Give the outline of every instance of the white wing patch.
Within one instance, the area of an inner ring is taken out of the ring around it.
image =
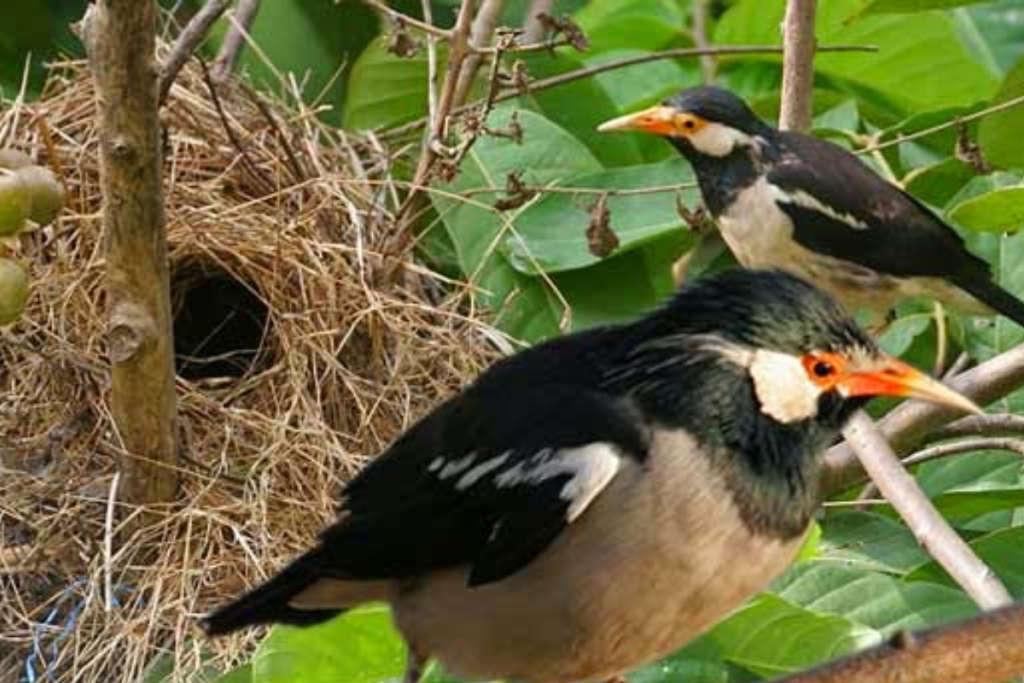
[[[811,381],[798,358],[788,354],[759,349],[754,352],[749,369],[757,397],[763,413],[784,424],[811,418],[817,415],[819,397],[823,390]]]
[[[560,492],[561,499],[570,503],[565,517],[571,523],[584,511],[612,480],[621,466],[621,456],[617,447],[605,442],[596,442],[583,446],[558,450],[546,449],[506,470],[495,477],[495,485],[499,488],[538,484],[556,476],[571,475]]]
[[[843,223],[854,229],[865,230],[870,229],[867,224],[848,213],[840,213],[833,208],[825,204],[812,195],[802,190],[797,190],[786,192],[773,185],[775,192],[778,201],[799,206],[803,208],[812,210],[827,216],[832,219]]]

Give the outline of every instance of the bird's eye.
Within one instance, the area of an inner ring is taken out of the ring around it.
[[[683,127],[687,129],[692,130],[696,127],[696,122],[692,119],[685,119],[683,122]]]
[[[812,366],[812,371],[815,376],[822,379],[830,377],[835,373],[835,367],[829,362],[822,360],[816,360]]]

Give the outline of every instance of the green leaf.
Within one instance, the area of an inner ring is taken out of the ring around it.
[[[590,153],[607,166],[621,166],[637,164],[643,162],[638,140],[641,136],[629,135],[612,135],[597,132],[597,125],[620,114],[615,102],[605,91],[600,81],[593,79],[581,79],[558,87],[542,90],[520,99],[520,106],[532,103],[546,118],[571,132],[590,149]],[[553,57],[541,53],[525,56],[531,76],[539,79],[583,68],[584,64],[574,55],[560,53]]]
[[[719,662],[670,657],[656,663],[648,665],[626,675],[626,680],[630,683],[663,683],[674,682],[697,683],[730,683],[729,671],[725,665]]]
[[[518,235],[505,241],[512,264],[523,273],[555,272],[585,267],[601,260],[589,252],[586,234],[590,219],[589,208],[597,198],[591,195],[586,203],[579,194],[549,193],[534,202],[517,216]],[[684,233],[687,229],[676,208],[677,192],[609,197],[610,227],[619,239],[618,253],[622,253],[672,233]],[[623,189],[646,188],[692,182],[693,176],[688,164],[683,159],[672,159],[663,163],[609,170],[571,178],[565,181],[566,186],[601,189]],[[683,202],[690,207],[698,201],[700,193],[694,188],[681,192]]]
[[[420,55],[410,58],[402,58],[390,53],[384,48],[384,38],[378,38],[369,44],[353,65],[348,84],[348,92],[343,111],[343,127],[350,129],[366,129],[395,126],[423,116],[427,108],[427,82],[428,70],[426,56]],[[439,72],[443,73],[443,51],[439,56]]]
[[[479,303],[499,315],[496,322],[505,331],[521,339],[536,340],[557,334],[563,313],[562,308],[542,280],[521,275],[512,268],[499,249],[505,238],[514,233],[515,211],[498,213],[490,207],[495,194],[479,194],[469,198],[457,197],[457,193],[483,188],[503,187],[508,173],[522,172],[524,182],[534,186],[558,183],[574,175],[596,171],[602,167],[585,146],[563,129],[536,113],[521,110],[517,116],[524,132],[521,146],[505,138],[483,137],[469,152],[455,181],[431,194],[433,204],[450,235],[463,271],[478,288],[476,296]],[[496,128],[507,127],[511,114],[509,108],[501,108],[490,115],[489,126]]]
[[[997,63],[1005,73],[1015,64],[1024,50],[1024,12],[1021,8],[1020,0],[992,0],[958,11],[969,15],[976,28],[976,32],[983,37],[986,45]]]
[[[585,5],[575,16],[576,21],[584,31],[591,43],[591,50],[595,53],[623,48],[657,50],[682,34],[685,18],[679,4],[673,0],[593,0]]]
[[[967,163],[957,158],[948,158],[940,162],[915,169],[904,177],[903,182],[904,188],[911,194],[930,205],[943,208],[975,175],[975,170]]]
[[[985,0],[870,0],[861,11],[862,14],[911,13],[919,12],[927,10],[935,10],[946,9],[978,3]]]
[[[978,231],[1001,232],[1016,232],[1024,223],[1024,185],[1015,187],[1002,188],[959,203],[948,212],[949,218],[963,227]]]
[[[225,673],[220,677],[215,679],[214,683],[253,683],[253,668],[251,664],[246,664]]]
[[[968,232],[964,235],[970,250],[990,264],[995,282],[1020,298],[1024,293],[1024,230],[1011,235],[1004,235],[985,232]],[[1001,316],[995,318],[975,319],[965,329],[965,343],[969,352],[981,361],[1024,341],[1024,330],[1014,322]]]
[[[872,570],[903,575],[929,558],[907,527],[892,518],[870,512],[848,511],[828,515],[822,523],[823,535],[820,545],[819,561],[839,562]]]
[[[371,606],[348,612],[326,623],[306,628],[276,626],[257,649],[252,662],[252,683],[374,683],[401,676],[404,670],[406,655],[404,643],[393,628],[389,610],[382,606]]]
[[[856,650],[879,643],[881,639],[877,631],[842,617],[817,613],[797,606],[775,595],[765,593],[716,626],[709,635],[720,648],[722,658],[762,676],[769,677],[793,672]]]
[[[1011,109],[991,115],[983,119],[979,125],[978,141],[980,145],[985,159],[996,166],[1004,168],[1024,168],[1024,106],[1018,106]],[[993,99],[993,105],[1024,96],[1024,56],[1010,71]]]
[[[977,612],[976,606],[963,592],[941,585],[923,582],[907,584],[896,578],[872,572],[862,568],[845,567],[834,563],[812,562],[795,566],[773,585],[773,589],[782,598],[814,612],[837,615],[876,630],[885,638],[901,630],[918,629],[967,617]]]
[[[1024,488],[1001,489],[976,491],[957,491],[946,493],[932,500],[936,507],[944,516],[952,518],[966,518],[975,517],[991,512],[1011,510],[1024,507]]]
[[[927,332],[933,321],[932,316],[925,314],[915,314],[898,319],[888,326],[881,336],[878,341],[883,350],[894,356],[901,356],[908,351],[918,337]]]
[[[976,539],[970,542],[971,547],[986,565],[994,571],[1014,597],[1019,599],[1024,598],[1024,527],[1016,527],[996,531]],[[906,577],[906,581],[929,581],[951,586],[957,585],[941,566],[937,562],[929,561],[916,569]]]
[[[861,97],[870,97],[878,106],[898,109],[905,113],[942,107],[967,105],[991,97],[997,85],[996,77],[984,66],[973,60],[958,35],[952,18],[937,12],[926,12],[907,17],[896,15],[875,15],[847,21],[859,8],[858,0],[832,0],[818,5],[817,38],[820,43],[848,43],[879,46],[878,53],[842,53],[818,54],[815,63],[816,72],[834,84],[842,84]],[[778,44],[781,38],[778,30],[783,14],[783,0],[742,0],[723,15],[715,34],[715,42],[721,44],[764,43]],[[757,56],[741,59],[778,62],[778,57]]]

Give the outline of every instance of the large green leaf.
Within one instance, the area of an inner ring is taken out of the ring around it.
[[[252,662],[252,683],[374,683],[401,676],[405,666],[405,646],[392,625],[389,610],[382,606],[370,606],[349,612],[328,622],[308,628],[276,626],[258,648]]]
[[[901,630],[922,628],[952,621],[972,615],[978,611],[971,599],[962,592],[945,586],[927,582],[906,583],[894,577],[876,573],[861,568],[845,567],[834,563],[810,562],[795,566],[772,586],[781,598],[816,612],[838,615],[876,630],[885,638]]]
[[[973,230],[995,232],[1014,232],[1024,226],[1024,185],[999,189],[964,201],[952,208],[948,213],[949,218],[962,226]]]
[[[936,9],[947,9],[965,5],[975,4],[985,0],[869,0],[860,12],[864,14],[911,13]]]
[[[919,199],[933,206],[942,207],[962,189],[975,175],[973,168],[967,163],[957,158],[949,158],[937,163],[915,169],[904,178],[903,182],[906,190]]]
[[[970,104],[991,97],[997,85],[996,76],[985,66],[973,60],[958,35],[952,19],[940,12],[923,12],[910,17],[895,15],[875,15],[849,20],[859,9],[858,0],[831,0],[818,6],[817,37],[820,43],[850,43],[879,46],[878,53],[819,54],[814,65],[818,73],[863,95],[873,95],[878,104],[894,106],[907,112]],[[780,0],[742,0],[723,16],[715,35],[716,43],[779,43],[778,27],[782,19],[784,3]],[[752,59],[778,61],[778,57],[760,56]]]
[[[513,265],[522,272],[528,273],[565,271],[584,267],[601,260],[589,251],[586,233],[590,220],[589,206],[597,199],[589,195],[590,203],[586,203],[581,195],[552,193],[539,198],[517,216],[518,235],[516,239],[507,238],[506,243]],[[619,239],[618,254],[671,233],[683,233],[686,227],[676,208],[677,192],[609,197],[610,228]],[[568,179],[566,185],[586,188],[607,189],[646,188],[692,182],[693,176],[688,164],[683,159],[673,159],[663,163],[609,170]],[[680,193],[685,204],[692,207],[698,199],[698,191],[693,188]]]
[[[591,0],[574,16],[577,22],[587,35],[594,53],[625,48],[657,50],[682,34],[685,18],[679,3],[674,0]]]
[[[348,92],[343,112],[343,126],[352,129],[365,129],[394,126],[424,116],[427,106],[427,82],[428,70],[426,57],[422,54],[409,58],[401,58],[385,50],[383,37],[369,44],[353,65],[348,84]]]
[[[589,148],[590,152],[606,166],[622,166],[642,163],[644,159],[640,152],[638,136],[604,134],[597,131],[598,124],[621,114],[615,102],[605,91],[601,82],[594,79],[580,79],[564,85],[539,91],[521,99],[520,106],[532,105],[553,122],[570,131]],[[575,54],[561,53],[553,56],[541,53],[525,56],[532,77],[542,78],[580,69],[585,65]]]
[[[976,29],[976,33],[982,37],[995,62],[1004,72],[1017,62],[1024,50],[1024,8],[1019,0],[991,0],[985,3],[969,6],[956,12],[968,14]]]
[[[1024,230],[1011,235],[974,232],[964,233],[971,251],[989,263],[995,280],[1001,286],[1019,297],[1024,296]],[[975,319],[966,329],[966,344],[968,349],[976,358],[985,359],[1007,350],[1024,341],[1024,330],[1014,322],[1002,316],[986,319]]]
[[[999,167],[1024,169],[1024,106],[1017,107],[986,117],[979,125],[979,142],[986,160]],[[1010,71],[993,100],[993,104],[1024,96],[1024,56]]]
[[[1024,526],[996,531],[971,541],[970,545],[986,565],[992,569],[1016,598],[1024,598]],[[930,560],[907,575],[906,581],[930,581],[952,586],[957,585],[940,565]]]
[[[927,555],[906,526],[888,517],[870,512],[848,511],[828,515],[822,523],[823,536],[820,545],[819,562],[837,562],[895,574],[903,574],[927,560]]]
[[[815,664],[880,642],[881,638],[877,631],[842,617],[818,613],[799,607],[773,594],[764,594],[716,626],[709,635],[720,648],[722,658],[765,677],[776,676],[804,669]]]
[[[482,194],[464,197],[457,194],[484,188],[503,187],[508,173],[521,172],[524,182],[534,185],[557,183],[571,176],[600,170],[600,164],[581,143],[563,129],[536,113],[521,110],[517,115],[524,134],[521,146],[506,138],[488,137],[481,138],[465,158],[459,177],[430,196],[452,239],[462,270],[478,289],[477,301],[499,315],[497,323],[510,334],[522,339],[537,340],[557,333],[564,311],[542,280],[524,276],[514,270],[500,251],[501,243],[514,232],[515,211],[500,213],[490,207],[496,194]],[[496,128],[507,127],[512,112],[507,108],[500,108],[491,115],[489,125]]]

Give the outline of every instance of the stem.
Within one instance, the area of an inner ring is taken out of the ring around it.
[[[84,36],[96,85],[99,129],[109,316],[107,344],[111,365],[111,413],[125,452],[119,463],[125,500],[142,504],[173,500],[176,492],[175,381],[167,251],[162,193],[157,78],[155,51],[157,9],[155,0],[99,0],[86,16]]]
[[[878,489],[905,521],[919,543],[982,608],[990,609],[1008,604],[1013,601],[1007,590],[993,572],[981,561],[970,547],[949,525],[922,491],[914,478],[905,470],[897,457],[870,418],[862,411],[858,411],[851,419],[843,431],[843,435],[862,463]]]
[[[813,64],[815,49],[815,28],[816,0],[788,0],[783,28],[785,49],[784,54],[781,105],[779,127],[784,130],[808,131],[811,127],[813,118],[813,89],[814,77]]]
[[[170,53],[163,66],[159,81],[159,102],[164,102],[178,74],[183,66],[194,54],[198,47],[207,36],[210,28],[223,13],[232,0],[208,0],[204,5],[192,18],[178,37]]]
[[[260,0],[240,0],[235,12],[229,16],[231,25],[224,39],[221,49],[211,67],[211,76],[216,83],[223,83],[233,71],[246,44],[248,35],[260,7]]]
[[[470,43],[470,53],[467,57],[458,81],[455,94],[455,100],[460,103],[466,100],[482,61],[482,55],[478,50],[489,45],[492,41],[496,27],[505,5],[505,0],[484,0],[472,24]],[[499,60],[496,54],[492,59]]]

